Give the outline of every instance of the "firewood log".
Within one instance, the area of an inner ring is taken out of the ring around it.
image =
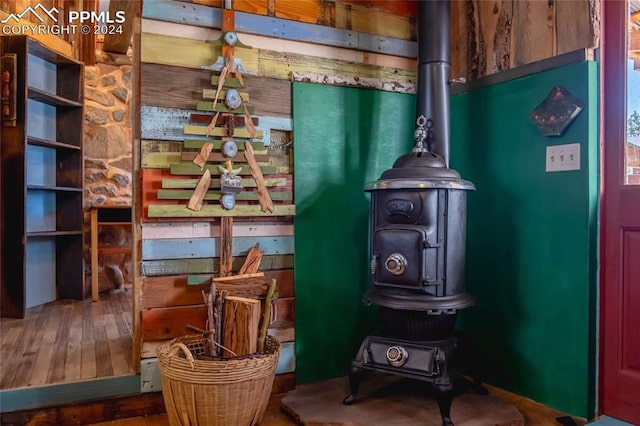
[[[244,262],[238,273],[243,274],[254,273],[258,271],[260,263],[265,252],[259,249],[259,243],[256,243],[256,245],[250,249]]]
[[[257,352],[259,327],[260,321],[261,305],[259,300],[232,296],[227,296],[225,300],[223,324],[224,322],[222,345],[232,351],[239,356],[251,354]],[[228,352],[222,355],[228,358]]]

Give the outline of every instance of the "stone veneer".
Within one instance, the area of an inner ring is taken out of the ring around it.
[[[86,210],[85,223],[87,237],[85,255],[86,274],[85,283],[85,298],[90,295],[90,272],[89,226],[90,220],[89,209],[95,207],[132,206],[132,160],[132,125],[130,105],[133,70],[131,65],[100,64],[85,67],[84,152],[85,157],[84,206]],[[98,286],[100,291],[120,288],[124,284],[131,283],[131,272],[132,260],[130,252],[120,252],[112,254],[99,254]],[[98,230],[99,245],[107,247],[131,246],[131,226],[101,226]]]
[[[86,208],[112,205],[123,206],[132,206],[132,142],[130,109],[131,87],[133,74],[132,65],[123,65],[119,66],[103,64],[85,67],[85,112],[84,116],[85,192],[84,202]]]

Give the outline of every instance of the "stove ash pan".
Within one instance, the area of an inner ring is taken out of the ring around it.
[[[430,314],[453,313],[474,304],[473,297],[464,291],[464,277],[466,228],[466,191],[475,189],[473,184],[460,178],[457,172],[444,166],[436,155],[425,152],[413,152],[397,159],[393,169],[387,170],[378,181],[368,184],[364,189],[371,193],[371,288],[364,298],[365,303],[399,310],[426,311]]]

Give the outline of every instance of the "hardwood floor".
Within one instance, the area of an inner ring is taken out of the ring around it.
[[[90,379],[125,375],[132,372],[131,359],[131,288],[108,293],[101,293],[99,302],[60,300],[28,309],[24,319],[0,318],[0,359],[2,359],[0,383],[0,390],[64,383]]]
[[[527,426],[556,426],[571,424],[570,420],[577,426],[584,426],[586,422],[585,419],[577,417],[568,417],[563,413],[528,399],[500,389],[489,386],[487,387],[491,393],[504,399],[515,406],[523,415]],[[98,423],[94,423],[93,426],[165,426],[169,424],[165,413],[160,414],[156,414],[109,421]],[[262,426],[288,426],[298,424],[280,411],[280,401],[286,394],[280,394],[271,396],[269,405],[262,422],[259,424]],[[563,424],[556,419],[563,416],[565,419]]]

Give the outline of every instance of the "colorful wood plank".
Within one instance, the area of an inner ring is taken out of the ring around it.
[[[220,152],[211,152],[205,160],[205,161],[210,162],[224,162],[230,158],[226,156]],[[181,161],[192,161],[196,158],[199,153],[197,152],[192,151],[188,152],[182,152],[181,157]],[[263,163],[269,163],[269,155],[255,155],[256,161]],[[243,163],[247,162],[245,156],[241,155],[237,155],[231,159],[235,163]]]
[[[216,89],[208,89],[204,88],[206,89],[202,89],[202,93],[201,97],[205,100],[215,100]],[[250,98],[249,93],[245,92],[238,92],[243,102],[249,102]],[[220,92],[218,99],[225,99],[227,91],[223,89]],[[226,78],[225,81],[226,83]]]
[[[287,18],[304,16],[307,9],[297,2],[285,2],[280,10],[281,17],[265,17],[249,13],[235,12],[235,29],[239,32],[299,41],[322,44],[332,46],[413,58],[417,57],[417,47],[415,42],[377,35],[356,32],[351,29],[332,28],[283,18]],[[143,5],[143,18],[168,21],[206,27],[221,28],[221,10],[200,5],[192,5],[185,7],[184,3],[175,1],[155,1]]]
[[[172,275],[189,274],[217,274],[219,271],[218,259],[181,259],[154,261],[142,261],[142,272],[144,276]],[[273,255],[271,256],[264,256],[260,265],[260,270],[283,269],[289,269],[293,268],[293,255]],[[245,259],[242,255],[234,259],[233,265],[234,271],[239,270]]]
[[[232,118],[235,126],[239,127],[243,127],[246,125],[245,120],[245,115],[240,115],[230,116],[220,114],[216,121],[216,125],[220,126],[224,125],[228,118]],[[206,114],[192,113],[190,116],[190,120],[191,124],[204,124],[209,125],[216,114]],[[251,120],[254,126],[259,126],[259,117],[251,117]]]
[[[164,238],[185,238],[216,237],[220,237],[220,228],[218,223],[193,221],[187,222],[175,222],[143,223],[141,236],[142,240]],[[236,222],[234,225],[234,237],[238,237],[283,236],[290,236],[294,235],[294,228],[292,224],[277,224],[266,222]]]
[[[185,212],[186,208],[185,203],[177,200],[158,200],[156,191],[163,189],[163,185],[170,187],[164,189],[186,189],[194,187],[198,179],[175,179],[168,171],[157,169],[142,169],[142,192],[141,196],[143,209],[142,210],[143,219],[147,221],[150,217],[149,212],[149,206],[156,205],[164,206],[153,214],[158,214],[157,218],[165,218],[165,220],[173,215],[177,217],[205,218],[211,219],[225,215],[233,215],[227,211],[210,210],[211,206],[203,207],[204,212]],[[272,183],[282,190],[287,191],[292,191],[292,175],[275,175]],[[252,206],[245,205],[234,208],[235,216],[241,216],[248,220],[253,220],[252,217],[256,216],[252,211]],[[286,215],[273,220],[280,221],[289,221],[288,214],[293,214],[294,210],[277,210]],[[245,181],[248,188],[256,185],[250,181]],[[217,179],[212,179],[212,187],[218,186]],[[259,216],[261,214],[257,206]],[[152,213],[155,208],[151,208]]]
[[[143,277],[142,280],[142,290],[141,306],[143,309],[198,304],[203,301],[201,291],[208,290],[211,282],[212,274],[205,274],[203,275],[178,275]],[[264,270],[265,281],[269,282],[272,278],[277,280],[277,286],[280,298],[293,298],[294,294],[294,278],[293,269],[284,269],[280,270]]]
[[[403,69],[396,67],[356,63],[345,60],[335,59],[330,59],[320,56],[311,56],[295,53],[287,53],[263,49],[254,49],[248,53],[246,49],[236,49],[238,51],[244,50],[242,61],[255,63],[255,68],[250,68],[251,72],[255,72],[257,76],[274,78],[289,79],[291,72],[314,72],[330,75],[334,74],[375,78],[380,78],[387,81],[407,82],[416,81],[416,72],[415,61],[411,69]],[[143,62],[194,68],[199,68],[213,59],[211,45],[203,41],[157,34],[143,33],[142,38],[142,58]],[[167,52],[165,45],[175,44],[177,48]]]
[[[140,389],[140,377],[136,374],[124,376],[90,380],[62,384],[42,386],[36,386],[0,391],[0,402],[3,412],[7,412],[31,409],[46,406],[59,406],[75,404],[82,400],[99,399],[105,399],[116,396],[138,393]]]
[[[183,146],[181,142],[166,141],[148,140],[142,140],[140,143],[140,159],[142,168],[159,168],[168,169],[171,163],[175,163],[181,161],[181,154]]]
[[[390,3],[411,3],[415,4],[417,2],[388,2],[369,2],[363,5],[355,3],[335,2],[335,27],[340,28],[349,29],[360,33],[373,34],[384,37],[388,37],[398,39],[415,41],[417,29],[415,23],[417,15],[417,9],[413,15],[408,16],[382,12],[379,8],[380,5]]]
[[[141,35],[141,58],[142,62],[151,63],[157,63],[184,67],[197,68],[207,68],[216,62],[217,58],[221,55],[221,50],[219,46],[215,46],[203,40],[197,40],[181,37],[168,36],[168,35],[143,32]],[[247,74],[256,75],[258,70],[258,51],[255,49],[241,48],[238,47],[234,49],[235,57],[241,61],[244,67],[248,70]],[[172,49],[167,50],[166,46],[172,46]]]
[[[321,74],[313,72],[292,72],[292,81],[301,82],[342,86],[366,88],[401,93],[410,93],[414,94],[416,89],[416,84],[411,82],[402,83],[385,81],[378,78],[371,78],[354,76],[334,75]]]
[[[190,115],[195,111],[172,108],[148,106],[141,106],[141,135],[142,139],[151,140],[160,140],[175,141],[194,140],[198,139],[203,140],[207,137],[190,137],[184,134],[184,128],[185,124],[189,123]],[[255,128],[262,133],[256,134],[253,139],[253,143],[261,143],[264,145],[269,145],[271,141],[271,129],[277,130],[292,131],[292,122],[291,118],[279,117],[259,116],[259,125]],[[205,140],[214,143],[219,142],[215,140]],[[264,149],[254,145],[255,149]],[[199,148],[192,145],[191,148]],[[245,138],[249,137],[246,133]],[[205,134],[202,131],[198,133]]]
[[[193,110],[199,98],[197,94],[202,90],[203,84],[211,78],[213,72],[206,70],[169,66],[144,62],[141,66],[141,100],[142,106],[168,107]],[[289,81],[278,79],[263,77],[244,76],[245,89],[251,93],[251,104],[254,108],[254,114],[261,116],[280,117],[291,117],[291,85]]]
[[[142,335],[144,341],[161,340],[169,339],[181,336],[190,333],[188,326],[193,326],[201,328],[205,328],[207,316],[207,308],[205,304],[201,303],[202,304],[144,309],[141,311],[142,319]],[[273,311],[272,322],[285,323],[292,324],[294,315],[293,298],[278,298],[273,303],[274,309]]]
[[[220,238],[217,237],[213,238],[177,239],[164,239],[142,240],[142,260],[178,259],[187,258],[199,258],[220,257]],[[256,243],[260,243],[260,249],[264,251],[265,255],[286,254],[293,254],[293,237],[288,237],[233,237],[233,256],[238,256],[245,255]]]
[[[357,64],[365,64],[409,70],[416,68],[415,59],[378,53],[349,49],[299,41],[288,40],[243,33],[238,33],[239,37],[243,40],[245,44],[260,50],[276,50],[280,52],[336,60],[342,60]],[[180,37],[198,40],[210,40],[219,38],[221,33],[219,30],[160,21],[155,21],[143,19],[142,24],[142,31],[146,33]]]
[[[140,148],[141,150],[141,164],[143,168],[169,169],[172,163],[177,163],[181,161],[190,161],[198,153],[192,152],[183,152],[186,148],[182,142],[174,141],[142,140]],[[202,146],[206,143],[214,143],[214,148],[221,145],[223,141],[195,140],[192,145]],[[217,161],[221,162],[225,161],[220,153],[213,153],[210,157],[208,161]],[[269,152],[260,141],[252,144],[260,147],[261,156]],[[238,154],[234,159],[234,161],[244,162],[244,157]],[[265,162],[269,161],[269,157],[262,157],[261,161]],[[236,140],[240,145],[244,145],[241,140]]]
[[[183,127],[184,134],[189,135],[194,135],[207,136],[207,126],[199,125],[185,124]],[[233,137],[240,138],[251,138],[251,136],[246,128],[236,128],[233,133]],[[226,136],[226,129],[221,127],[214,127],[209,134],[210,137],[219,137]],[[259,129],[255,135],[255,139],[263,139],[263,132]],[[241,113],[243,112],[242,108],[238,108],[238,111],[232,111],[236,113]],[[224,110],[229,111],[223,105]],[[205,103],[211,104],[211,102],[207,102]]]
[[[173,175],[201,175],[202,171],[199,167],[189,162],[180,162],[178,163],[174,163],[170,165],[170,173]],[[218,176],[221,174],[217,164],[206,164],[203,170],[209,170],[212,176]],[[260,167],[264,174],[274,174],[278,173],[277,167],[273,166],[263,165]],[[241,170],[235,175],[250,175],[249,166],[238,164],[237,167]]]
[[[234,109],[230,109],[221,101],[214,103],[210,101],[197,101],[196,104],[196,109],[199,111],[209,111],[225,113],[229,113],[240,114],[244,113],[243,107],[239,107]],[[249,113],[252,114],[254,109],[252,106],[248,106]]]
[[[184,189],[195,188],[198,179],[172,178],[162,179],[162,189]],[[288,185],[288,179],[284,177],[275,177],[271,178],[266,178],[265,180],[268,187],[283,187]],[[241,181],[243,188],[255,188],[257,185],[253,178],[242,178]],[[219,179],[213,179],[210,188],[220,188],[220,183]]]
[[[225,78],[223,85],[223,87],[228,88],[241,88],[245,87],[240,81],[239,79],[235,78]],[[219,75],[213,74],[210,79],[211,85],[217,87],[219,80]],[[215,90],[211,89],[203,89],[203,98],[208,99],[204,96],[206,92],[213,93],[214,95],[210,97],[211,99],[215,98]]]
[[[182,146],[186,149],[200,149],[205,143],[209,142],[214,145],[213,149],[216,150],[222,149],[221,148],[223,141],[219,140],[213,140],[185,139]],[[263,142],[251,142],[253,147],[261,152],[266,148]],[[240,152],[244,151],[244,144],[240,143],[238,145],[238,151]]]
[[[175,307],[151,309],[143,309],[141,312],[142,337],[143,341],[169,339],[191,333],[187,327],[188,325],[205,329],[207,317],[207,308],[204,304],[179,307]]]
[[[239,217],[282,216],[291,216],[295,215],[295,205],[275,205],[273,213],[267,212],[261,212],[259,205],[237,205],[231,210],[227,210],[218,205],[204,205],[200,211],[193,211],[186,208],[186,205],[149,205],[147,208],[148,217],[155,218],[184,218],[221,217],[226,216]]]
[[[160,200],[188,200],[194,191],[185,190],[161,189],[157,191],[157,198]],[[239,201],[258,201],[258,192],[245,190],[235,194],[235,199]],[[279,201],[293,201],[293,192],[281,192],[271,191],[270,194],[272,200]],[[203,199],[211,201],[218,201],[223,194],[219,191],[207,191]]]

